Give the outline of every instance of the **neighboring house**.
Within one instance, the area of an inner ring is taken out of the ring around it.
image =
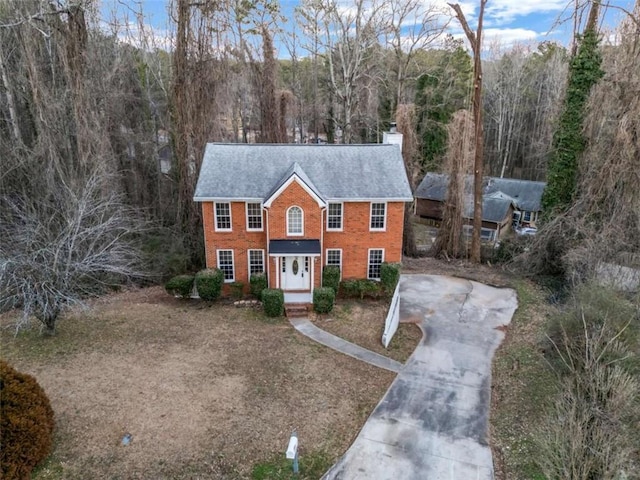
[[[525,226],[534,227],[541,211],[541,199],[546,183],[525,180],[485,177],[483,181],[483,214],[481,236],[482,240],[488,242],[495,242],[514,226]],[[416,190],[415,214],[438,225],[441,220],[449,182],[449,176],[445,174],[433,173],[428,173]],[[465,219],[465,233],[470,235],[473,218],[473,177],[469,175],[465,177],[465,202],[463,215]]]
[[[313,288],[321,285],[322,268],[326,265],[340,266],[342,279],[359,278],[379,279],[381,262],[401,262],[404,203],[412,201],[411,191],[406,175],[400,148],[394,145],[207,144],[194,198],[202,206],[207,267],[216,267],[224,271],[226,282],[249,282],[251,273],[267,272],[270,287],[284,289],[286,302],[310,302]]]

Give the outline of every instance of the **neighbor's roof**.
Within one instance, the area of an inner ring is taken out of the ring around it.
[[[397,145],[370,144],[364,145],[307,145],[285,144],[227,144],[209,143],[206,148],[194,196],[195,201],[242,199],[260,201],[267,199],[290,175],[296,174],[325,200],[368,200],[372,199],[400,201],[412,201],[412,196],[400,150]]]
[[[491,177],[485,177],[483,181],[483,195],[497,200],[501,198],[514,203],[518,209],[525,211],[541,211],[541,199],[546,183],[534,181]],[[427,173],[416,191],[416,197],[441,201],[445,201],[449,178],[448,174],[434,173]],[[473,192],[473,178],[470,174],[465,177],[465,193]]]
[[[489,183],[484,194],[498,192],[504,193],[514,199],[515,203],[520,210],[527,211],[541,211],[541,201],[544,190],[546,186],[546,182],[533,181],[516,179],[489,177]]]

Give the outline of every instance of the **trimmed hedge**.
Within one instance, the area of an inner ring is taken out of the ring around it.
[[[264,289],[261,296],[264,310],[266,315],[270,317],[278,317],[283,315],[284,311],[284,293],[282,289]]]
[[[229,284],[231,292],[233,298],[238,299],[242,299],[242,298],[244,294],[244,283],[242,282],[233,282]]]
[[[314,289],[313,294],[313,301],[314,311],[321,313],[329,313],[333,309],[335,300],[335,292],[333,288],[329,287],[322,287]]]
[[[400,277],[400,265],[396,263],[392,263],[382,262],[380,269],[380,280],[384,290],[387,295],[392,295],[395,289]]]
[[[341,295],[347,298],[357,298],[364,299],[365,297],[377,299],[383,295],[383,288],[381,283],[373,280],[363,279],[351,279],[340,282],[340,289]]]
[[[323,268],[322,281],[322,286],[325,287],[332,288],[337,295],[340,283],[340,267],[333,265],[328,265]]]
[[[211,269],[206,269],[198,272],[195,277],[196,288],[201,299],[208,301],[215,301],[220,297],[224,280],[224,272],[216,268]]]
[[[268,287],[268,282],[267,277],[265,273],[258,273],[256,274],[252,274],[250,278],[250,293],[259,300],[261,300],[262,291]]]
[[[54,414],[47,396],[34,377],[17,371],[4,361],[0,360],[0,446],[0,453],[1,477],[7,480],[30,478],[30,474],[34,467],[48,456],[51,450],[54,426]]]
[[[170,294],[179,296],[183,298],[189,298],[193,287],[194,281],[194,276],[190,275],[179,275],[170,279],[165,285],[165,290]]]

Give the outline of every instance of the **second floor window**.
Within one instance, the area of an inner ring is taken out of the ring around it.
[[[260,231],[263,229],[262,222],[262,209],[260,203],[246,203],[247,217],[247,230],[253,230]]]
[[[342,211],[343,205],[340,203],[329,203],[328,207],[327,222],[327,230],[342,230],[342,221],[343,216]]]
[[[301,236],[304,234],[303,225],[303,212],[301,208],[296,206],[292,206],[294,207],[290,207],[287,213],[287,235],[296,236]]]
[[[216,230],[225,231],[231,231],[232,228],[231,217],[230,203],[221,202],[216,202],[215,207],[215,222]]]
[[[386,224],[386,203],[371,203],[370,228],[370,230],[385,230]]]

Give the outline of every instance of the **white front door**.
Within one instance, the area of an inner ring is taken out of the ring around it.
[[[309,257],[301,256],[289,256],[281,258],[281,262],[283,262],[282,271],[282,288],[285,290],[309,290],[311,274],[309,270],[310,261]]]

